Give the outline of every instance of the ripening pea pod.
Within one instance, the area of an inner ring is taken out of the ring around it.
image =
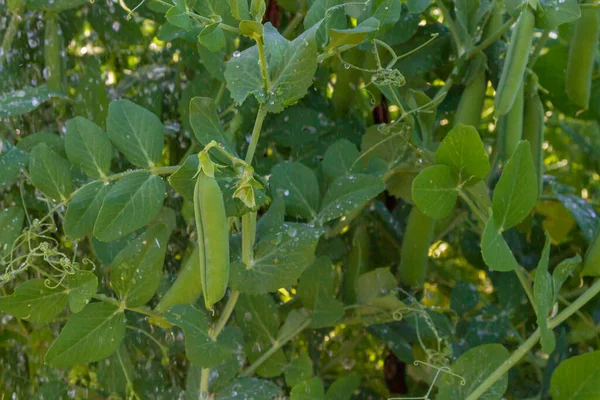
[[[464,88],[454,119],[454,126],[461,124],[473,126],[477,128],[480,123],[487,85],[487,81],[485,71],[485,61],[479,61],[473,60],[472,64],[475,70]]]
[[[544,158],[543,153],[544,131],[544,120],[545,114],[544,107],[538,92],[539,87],[537,78],[535,74],[530,74],[527,85],[524,103],[523,126],[523,139],[529,141],[532,153],[538,179],[538,193],[542,194],[543,186]]]
[[[414,205],[410,212],[404,234],[401,248],[400,261],[397,274],[399,281],[405,284],[415,287],[422,287],[426,277],[429,249],[433,237],[435,225],[435,220],[424,214]]]
[[[600,276],[600,225],[596,226],[596,231],[591,243],[586,252],[583,262],[584,268],[583,266],[582,275],[585,276]]]
[[[198,175],[194,192],[194,208],[198,242],[198,256],[202,291],[207,309],[212,309],[213,305],[224,297],[228,285],[230,264],[228,227],[222,191],[214,177],[210,177],[201,171]]]
[[[352,246],[347,258],[344,271],[342,286],[342,295],[343,299],[346,304],[356,304],[356,286],[358,278],[364,273],[368,271],[370,255],[370,237],[367,226],[361,223],[355,230],[352,239]]]
[[[502,129],[500,133],[502,139],[503,157],[504,161],[508,160],[514,152],[519,142],[523,136],[524,101],[524,85],[522,82],[517,92],[514,103],[507,114],[502,117],[503,123],[500,125]]]
[[[569,99],[578,106],[587,109],[589,104],[592,82],[592,77],[595,59],[598,47],[600,34],[600,10],[596,8],[582,8],[581,13],[581,17],[576,21],[569,49],[569,53],[566,74],[566,89]]]
[[[62,60],[61,56],[62,48],[62,35],[60,31],[58,16],[57,13],[47,12],[45,16],[44,49],[44,56],[45,66],[43,73],[46,80],[46,84],[48,88],[59,91],[62,89],[62,79],[61,68]]]
[[[530,6],[525,5],[518,19],[515,27],[512,33],[510,43],[495,98],[494,105],[496,116],[501,116],[509,112],[516,98],[523,80],[528,61],[534,31],[535,21],[535,17],[533,11]]]
[[[193,251],[188,258],[183,264],[178,276],[166,293],[164,294],[155,308],[155,312],[164,313],[172,306],[180,304],[194,304],[202,294],[201,275],[199,260],[199,247],[195,245]]]

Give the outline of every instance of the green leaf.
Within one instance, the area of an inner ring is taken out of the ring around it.
[[[349,44],[356,45],[372,38],[380,28],[380,22],[375,18],[371,17],[361,23],[355,27],[346,29],[331,29],[329,32],[330,41],[327,46],[327,49],[332,49],[340,46]]]
[[[552,30],[562,24],[571,22],[577,20],[581,15],[581,11],[577,0],[540,0],[540,6],[535,13],[536,27],[540,29],[547,29]]]
[[[383,296],[397,288],[397,281],[394,275],[386,268],[378,268],[363,274],[359,277],[356,285],[357,291],[357,303],[368,305],[371,304],[379,298]]]
[[[227,1],[219,0],[204,0],[195,2],[194,9],[201,15],[209,17],[214,19],[218,17],[224,18],[230,14],[230,10],[229,5]]]
[[[68,275],[66,281],[68,297],[68,302],[71,312],[78,313],[83,310],[97,290],[98,282],[97,278],[91,271],[80,270],[71,275]]]
[[[198,309],[191,305],[180,305],[172,306],[165,315],[165,319],[169,322],[180,327],[184,331],[186,354],[189,360],[196,365],[203,368],[211,368],[217,366],[225,359],[232,357],[237,347],[241,345],[240,330],[234,327],[225,328],[216,340],[212,339],[209,333],[209,321],[206,315]]]
[[[136,166],[145,168],[154,166],[160,159],[162,151],[164,139],[164,129],[162,123],[155,114],[142,107],[135,104],[128,100],[117,100],[110,103],[109,107],[107,123],[107,133],[110,139],[120,151],[130,162]]]
[[[292,387],[301,382],[313,376],[313,364],[308,353],[304,352],[299,355],[298,357],[291,361],[289,365],[285,368],[285,380],[287,386]]]
[[[315,217],[319,208],[320,196],[319,184],[315,173],[309,168],[298,162],[285,162],[276,165],[271,171],[271,176],[269,180],[272,192],[283,197],[286,209],[286,213],[292,216],[301,217],[309,220]]]
[[[564,260],[557,266],[556,266],[552,274],[553,286],[553,290],[554,296],[553,303],[557,301],[560,290],[568,278],[573,275],[573,273],[576,269],[583,261],[580,255],[578,254],[575,256]]]
[[[502,235],[502,231],[499,229],[494,220],[493,214],[488,221],[482,236],[481,245],[481,251],[484,261],[490,269],[497,271],[511,271],[517,268],[520,268],[512,252],[508,246]]]
[[[350,175],[353,169],[354,163],[359,156],[359,153],[355,145],[351,142],[345,139],[340,139],[329,146],[326,150],[322,164],[322,170],[329,183],[336,178],[343,176]]]
[[[388,165],[398,160],[401,153],[405,148],[405,141],[402,130],[398,131],[392,130],[389,132],[385,132],[380,129],[386,126],[384,125],[373,125],[368,128],[362,137],[361,150],[361,159],[368,163],[371,157],[377,157],[385,161]]]
[[[13,244],[21,233],[25,216],[23,209],[17,206],[13,206],[0,211],[0,225],[2,228],[0,231],[0,260],[1,260],[10,255]]]
[[[329,387],[324,398],[327,400],[351,400],[352,397],[355,391],[359,388],[361,380],[360,376],[356,374],[352,374],[336,379]]]
[[[94,227],[94,236],[102,241],[108,242],[122,237],[144,226],[154,219],[160,211],[165,195],[165,183],[160,177],[147,172],[133,172],[115,184],[106,195]]]
[[[76,8],[89,3],[89,0],[27,0],[27,7],[31,9],[40,9],[54,12],[58,12]]]
[[[264,29],[263,25],[259,22],[250,20],[244,20],[239,23],[240,34],[247,37],[257,40],[260,40],[264,35]]]
[[[553,400],[588,400],[600,397],[600,351],[596,351],[572,357],[559,364],[552,375],[550,389]]]
[[[226,41],[223,31],[220,27],[220,23],[214,23],[206,26],[201,32],[198,37],[199,43],[208,49],[212,52],[216,52],[221,49],[225,47]]]
[[[65,148],[67,156],[72,163],[80,168],[89,176],[93,178],[105,178],[110,172],[110,168],[112,152],[111,142],[106,134],[102,129],[92,122],[82,117],[77,117],[68,121],[66,125]]]
[[[168,241],[171,231],[164,223],[157,223],[150,227],[141,235],[129,243],[117,256],[113,262],[110,275],[111,279],[111,285],[119,297],[129,307],[136,307],[144,305],[152,298],[159,286],[162,276],[162,270]]]
[[[331,183],[322,201],[321,208],[317,217],[318,221],[322,224],[342,216],[347,213],[361,206],[374,198],[385,190],[385,185],[382,179],[374,176],[363,174],[355,174],[340,177]]]
[[[24,319],[33,323],[46,323],[52,321],[62,312],[68,301],[68,297],[63,288],[51,288],[46,285],[43,279],[31,279],[24,282],[16,288],[12,295],[0,297],[0,311],[11,315],[17,318]]]
[[[400,18],[402,10],[402,5],[400,2],[393,0],[384,0],[376,2],[371,2],[368,6],[370,9],[363,13],[365,17],[361,16],[359,23],[366,19],[367,15],[369,17],[373,17],[380,22],[381,28],[385,26],[389,27],[397,22]]]
[[[92,231],[102,205],[103,201],[111,186],[101,181],[96,181],[88,184],[78,190],[69,203],[67,209],[64,221],[63,228],[66,235],[76,239],[83,238]]]
[[[552,277],[548,271],[548,267],[550,251],[550,237],[546,231],[546,239],[540,260],[536,269],[535,278],[533,288],[537,317],[537,322],[541,332],[541,343],[543,351],[548,354],[552,353],[555,347],[555,337],[553,332],[549,327],[547,321],[553,306],[554,301],[553,284]]]
[[[447,165],[458,178],[458,183],[471,185],[483,179],[489,174],[490,168],[489,160],[482,141],[475,127],[461,124],[457,124],[445,137],[436,151],[436,164]]]
[[[328,257],[324,256],[316,259],[310,267],[305,270],[300,279],[297,291],[300,299],[305,307],[312,311],[312,327],[316,329],[332,325],[344,316],[344,309],[343,304],[336,299],[334,295],[334,269],[331,261]],[[293,384],[288,385],[293,386]]]
[[[425,11],[431,4],[433,0],[406,0],[407,7],[410,13],[419,14]]]
[[[43,194],[52,199],[65,201],[70,197],[72,185],[71,168],[71,164],[57,154],[43,143],[36,146],[31,153],[29,163],[29,169],[31,181]]]
[[[177,170],[176,172],[169,176],[168,180],[171,186],[183,197],[192,200],[193,198],[194,188],[196,180],[194,178],[198,171],[199,163],[198,154],[191,154]]]
[[[28,164],[29,156],[18,148],[13,146],[12,148],[0,155],[0,188],[5,188],[13,185],[22,174],[22,172]]]
[[[505,347],[499,344],[488,344],[478,346],[468,351],[459,357],[452,365],[452,375],[444,373],[440,385],[437,399],[442,400],[464,400],[489,376],[509,358],[509,352]],[[500,400],[506,391],[508,384],[508,375],[504,374],[486,391],[478,399],[487,400]],[[454,375],[455,373],[464,379],[465,384],[461,383],[461,379]]]
[[[445,165],[435,165],[425,169],[419,173],[413,181],[412,186],[412,197],[415,204],[425,215],[438,219],[448,216],[452,212],[459,194],[458,188],[459,184],[449,167]]]
[[[248,269],[241,261],[233,263],[231,268],[230,285],[243,293],[251,293],[255,294],[273,292],[280,288],[294,284],[306,268],[312,263],[316,247],[322,230],[305,224],[289,223],[280,227],[278,231],[264,236],[256,245],[253,263]]]
[[[460,315],[464,314],[470,311],[476,307],[479,301],[479,296],[477,288],[474,284],[461,281],[458,281],[452,291],[451,304],[451,308],[455,311]]]
[[[126,324],[126,320],[122,310],[110,304],[100,302],[89,304],[80,312],[71,316],[57,338],[51,346],[45,356],[45,362],[54,367],[66,367],[100,360],[109,356],[117,349],[124,337]]]
[[[232,16],[238,20],[248,20],[252,18],[249,12],[248,0],[228,0],[231,10]]]
[[[177,27],[187,30],[191,29],[192,22],[187,9],[185,0],[175,0],[175,5],[168,10],[165,16],[168,22]]]
[[[321,47],[327,42],[329,29],[342,29],[346,27],[346,15],[343,5],[343,0],[315,0],[308,10],[304,19],[304,28],[307,29],[319,24],[316,36],[319,47]]]
[[[243,332],[246,343],[245,349],[250,362],[257,360],[268,349],[272,347],[277,339],[277,333],[279,329],[279,316],[276,304],[272,296],[266,295],[246,295],[242,294],[239,299],[235,309],[236,320]],[[260,375],[267,377],[271,377],[280,375],[287,364],[286,358],[282,350],[278,349],[257,371]]]
[[[520,223],[531,211],[537,202],[538,196],[538,189],[537,178],[529,143],[526,141],[520,141],[515,151],[506,164],[499,180],[494,190],[492,205],[494,220],[500,231],[506,230]]]
[[[270,399],[277,398],[281,393],[281,388],[271,381],[252,377],[240,377],[235,380],[225,388],[217,393],[214,400],[245,400],[266,398]]]
[[[61,156],[66,156],[64,141],[64,139],[57,134],[53,132],[39,132],[41,133],[36,133],[26,136],[18,143],[16,147],[20,150],[26,152],[31,152],[37,145],[42,143],[46,145],[52,150]]]
[[[257,236],[260,238],[269,234],[276,233],[284,223],[285,211],[285,205],[281,196],[275,196],[267,211],[261,216],[257,223]]]
[[[308,380],[301,382],[293,387],[290,394],[290,400],[325,400],[325,395],[324,388],[322,380],[318,377],[315,377]]]
[[[61,93],[43,86],[37,87],[26,87],[22,89],[7,93],[0,94],[0,118],[15,116],[19,116],[35,109],[48,100],[54,98],[68,99],[68,97]]]
[[[282,342],[286,342],[290,340],[298,334],[298,333],[306,323],[307,321],[311,320],[311,317],[305,308],[300,309],[295,309],[290,311],[281,327],[277,336],[277,341]]]
[[[213,140],[223,145],[228,152],[235,154],[235,151],[228,137],[223,128],[218,116],[217,107],[213,99],[202,97],[194,97],[191,101],[189,106],[190,112],[190,121],[196,138],[202,145],[206,146]]]

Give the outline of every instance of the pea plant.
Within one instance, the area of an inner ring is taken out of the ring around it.
[[[25,399],[414,399],[596,399],[600,390],[600,355],[597,332],[600,280],[600,229],[596,212],[600,190],[600,81],[596,62],[600,32],[600,2],[583,0],[0,0],[0,194],[0,377],[2,398]]]

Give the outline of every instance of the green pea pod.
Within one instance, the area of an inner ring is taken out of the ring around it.
[[[545,114],[544,107],[538,92],[538,84],[537,77],[532,74],[529,80],[527,92],[524,103],[523,130],[523,139],[527,140],[530,142],[534,163],[538,177],[539,193],[542,194],[543,184],[544,157],[543,155],[544,129],[544,118]]]
[[[524,102],[524,85],[521,83],[520,87],[519,87],[513,104],[508,113],[502,117],[503,121],[501,125],[502,129],[501,134],[503,142],[503,160],[508,160],[515,150],[523,135]]]
[[[528,61],[533,35],[535,23],[535,17],[533,11],[529,6],[525,6],[519,17],[512,35],[497,91],[494,104],[496,116],[501,116],[505,114],[511,109],[523,80],[524,75]]]
[[[202,291],[207,309],[211,309],[213,305],[224,297],[228,285],[230,264],[228,227],[223,196],[217,181],[203,173],[199,173],[195,187],[194,196],[194,208],[198,241],[198,257],[201,277]]]
[[[584,263],[584,267],[582,271],[583,276],[600,276],[600,225],[596,226],[596,231],[591,243],[586,252],[583,263]]]
[[[48,12],[45,18],[44,47],[44,53],[45,67],[43,72],[46,79],[46,84],[48,88],[55,90],[60,91],[62,86],[61,68],[62,58],[61,60],[62,42],[62,38],[57,14]]]
[[[367,226],[368,225],[362,224],[355,229],[352,240],[352,246],[346,262],[342,285],[342,295],[343,299],[346,304],[356,304],[356,284],[359,276],[368,271],[370,250],[370,237]]]
[[[435,220],[422,213],[415,205],[410,212],[401,248],[401,257],[397,277],[403,283],[415,287],[422,287],[426,277],[429,249],[433,237],[435,225]]]
[[[487,86],[487,82],[485,74],[485,62],[481,65],[476,66],[477,70],[473,74],[470,80],[465,87],[463,92],[455,115],[454,122],[455,126],[459,124],[470,125],[476,127],[480,125],[482,110],[485,98],[485,94]]]
[[[199,247],[194,245],[194,250],[184,263],[178,276],[166,293],[163,295],[155,309],[158,313],[164,313],[172,306],[180,304],[194,304],[202,293],[201,278],[201,272],[199,262]]]
[[[566,89],[569,99],[578,106],[587,109],[589,104],[592,82],[592,77],[600,34],[600,9],[584,8],[581,11],[581,17],[576,21],[570,45],[566,75]]]

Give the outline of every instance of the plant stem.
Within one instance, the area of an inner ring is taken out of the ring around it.
[[[520,265],[514,270],[530,302],[532,307],[533,307],[535,313],[537,316],[537,308],[534,300],[534,296],[532,290],[531,285],[524,272],[523,271],[521,266]]]
[[[286,27],[282,33],[282,37],[283,36],[288,39],[295,29],[302,21],[304,17],[303,13],[300,12],[295,14],[293,18],[291,19]]]
[[[499,379],[523,357],[534,347],[540,338],[540,330],[538,328],[508,359],[489,376],[465,399],[468,400],[476,400],[481,396]],[[566,308],[554,318],[550,320],[548,324],[551,330],[567,319],[576,312],[600,292],[600,279],[598,279],[591,287],[569,306]]]
[[[488,47],[502,36],[505,32],[509,30],[516,21],[515,17],[512,17],[504,23],[498,30],[487,37],[476,46],[471,49],[468,53],[468,57],[470,57],[481,51],[482,51]]]
[[[332,48],[319,55],[318,54],[317,61],[319,63],[327,59],[343,52],[357,46],[356,44],[347,44],[334,48]]]
[[[13,40],[15,35],[18,30],[19,23],[21,18],[18,12],[15,12],[12,16],[8,27],[7,28],[2,41],[1,49],[2,51],[0,55],[0,65],[4,64],[4,61],[8,59],[8,54],[11,49]]]
[[[250,143],[246,155],[245,159],[246,163],[251,164],[254,156],[263,123],[266,116],[268,112],[260,105],[253,129]]]
[[[550,30],[547,29],[543,31],[542,35],[538,41],[534,50],[530,57],[527,67],[527,68],[532,69],[540,55],[542,50],[544,47],[549,37]]]
[[[261,37],[256,39],[257,46],[259,55],[259,60],[263,82],[263,84],[265,91],[265,95],[267,95],[270,87],[270,80],[268,72],[268,65],[266,59],[264,47],[264,39],[265,38]]]
[[[457,51],[459,55],[461,55],[463,46],[462,39],[459,33],[456,25],[454,20],[452,19],[448,10],[441,0],[437,0],[436,3],[437,6],[441,11],[444,21],[447,25],[450,32],[454,40],[457,47]]]

